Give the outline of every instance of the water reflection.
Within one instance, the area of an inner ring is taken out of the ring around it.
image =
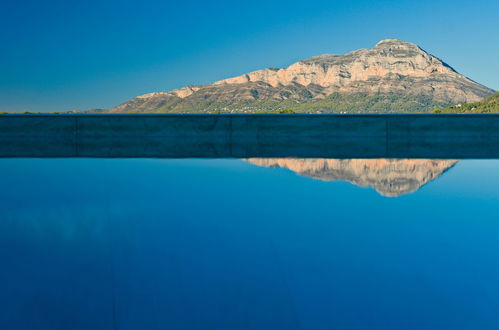
[[[253,165],[285,167],[320,180],[344,180],[373,187],[386,194],[400,194],[418,189],[456,164],[455,160],[405,159],[252,159],[246,160],[224,159],[5,159],[0,161],[0,173],[4,173],[0,193],[0,329],[30,330],[35,329],[107,330],[162,329],[214,329],[221,330],[292,329],[312,330],[331,329],[412,329],[499,330],[499,239],[499,188],[498,160],[463,160],[436,183],[406,198],[382,198],[372,191],[347,184],[331,184]]]
[[[415,159],[337,159],[317,158],[313,159],[295,158],[251,158],[246,161],[259,166],[286,168],[300,175],[323,181],[346,181],[358,186],[374,188],[381,195],[389,197],[397,197],[406,194],[413,193],[429,182],[436,179],[458,162],[457,160]]]

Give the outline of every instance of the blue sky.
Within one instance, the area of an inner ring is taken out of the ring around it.
[[[460,72],[489,87],[499,89],[499,1],[473,1],[324,1],[320,0],[296,1],[159,1],[153,0],[87,1],[33,1],[3,0],[0,7],[0,110],[13,111],[53,111],[112,107],[142,93],[171,90],[188,84],[202,84],[267,67],[283,67],[303,58],[326,53],[343,53],[360,48],[369,48],[382,38],[397,38],[416,43],[429,52],[441,58]]]

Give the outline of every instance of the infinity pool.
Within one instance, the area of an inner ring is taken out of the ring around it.
[[[263,159],[0,159],[0,329],[170,329],[214,329],[219,330],[272,329],[499,329],[499,160],[353,159]]]

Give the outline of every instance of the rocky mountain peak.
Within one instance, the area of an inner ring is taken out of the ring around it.
[[[313,84],[333,90],[352,92],[377,92],[380,87],[386,89],[389,82],[389,89],[397,88],[393,82],[403,77],[437,80],[466,79],[440,60],[424,51],[417,45],[396,39],[386,39],[379,42],[372,49],[361,49],[342,55],[325,54],[303,60],[281,69],[266,69],[253,72],[237,77],[223,80],[215,83],[216,85],[235,84],[243,84],[251,82],[263,82],[274,87],[295,84],[306,86]],[[372,81],[370,85],[359,86],[360,82]],[[383,86],[379,86],[380,79],[388,80],[383,82]],[[372,80],[377,79],[377,83]]]
[[[394,48],[398,47],[405,48],[415,48],[420,49],[418,48],[420,47],[413,43],[408,42],[393,38],[390,38],[379,41],[375,46],[375,48]]]
[[[391,56],[401,58],[408,58],[413,57],[422,56],[428,60],[435,57],[429,54],[417,45],[413,43],[407,42],[397,39],[386,39],[377,43],[371,51],[376,52],[385,56]]]
[[[396,39],[384,39],[369,49],[359,49],[342,55],[326,54],[302,60],[283,68],[271,68],[259,70],[219,81],[208,85],[184,87],[173,91],[148,94],[134,99],[110,110],[112,112],[209,112],[213,111],[236,112],[254,112],[262,110],[260,103],[264,102],[266,107],[289,108],[307,112],[350,112],[340,109],[351,103],[349,99],[351,95],[361,94],[363,99],[356,98],[358,105],[349,106],[356,112],[385,112],[430,111],[435,107],[480,101],[494,93],[491,89],[477,83],[458,73],[438,58],[426,52],[415,44]],[[339,104],[333,99],[329,102],[323,101],[335,95],[341,95],[346,101]],[[385,95],[385,99],[379,102],[379,95]],[[309,108],[301,105],[310,104]]]

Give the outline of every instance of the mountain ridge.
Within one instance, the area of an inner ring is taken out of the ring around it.
[[[301,60],[283,68],[270,68],[258,70],[238,76],[221,80],[205,85],[191,85],[170,91],[144,94],[109,110],[110,112],[243,112],[275,111],[282,109],[289,109],[300,112],[428,112],[437,107],[443,107],[454,104],[476,102],[494,93],[491,89],[477,83],[454,70],[451,66],[414,44],[395,39],[386,39],[377,43],[373,48],[356,50],[342,55],[325,54]]]

